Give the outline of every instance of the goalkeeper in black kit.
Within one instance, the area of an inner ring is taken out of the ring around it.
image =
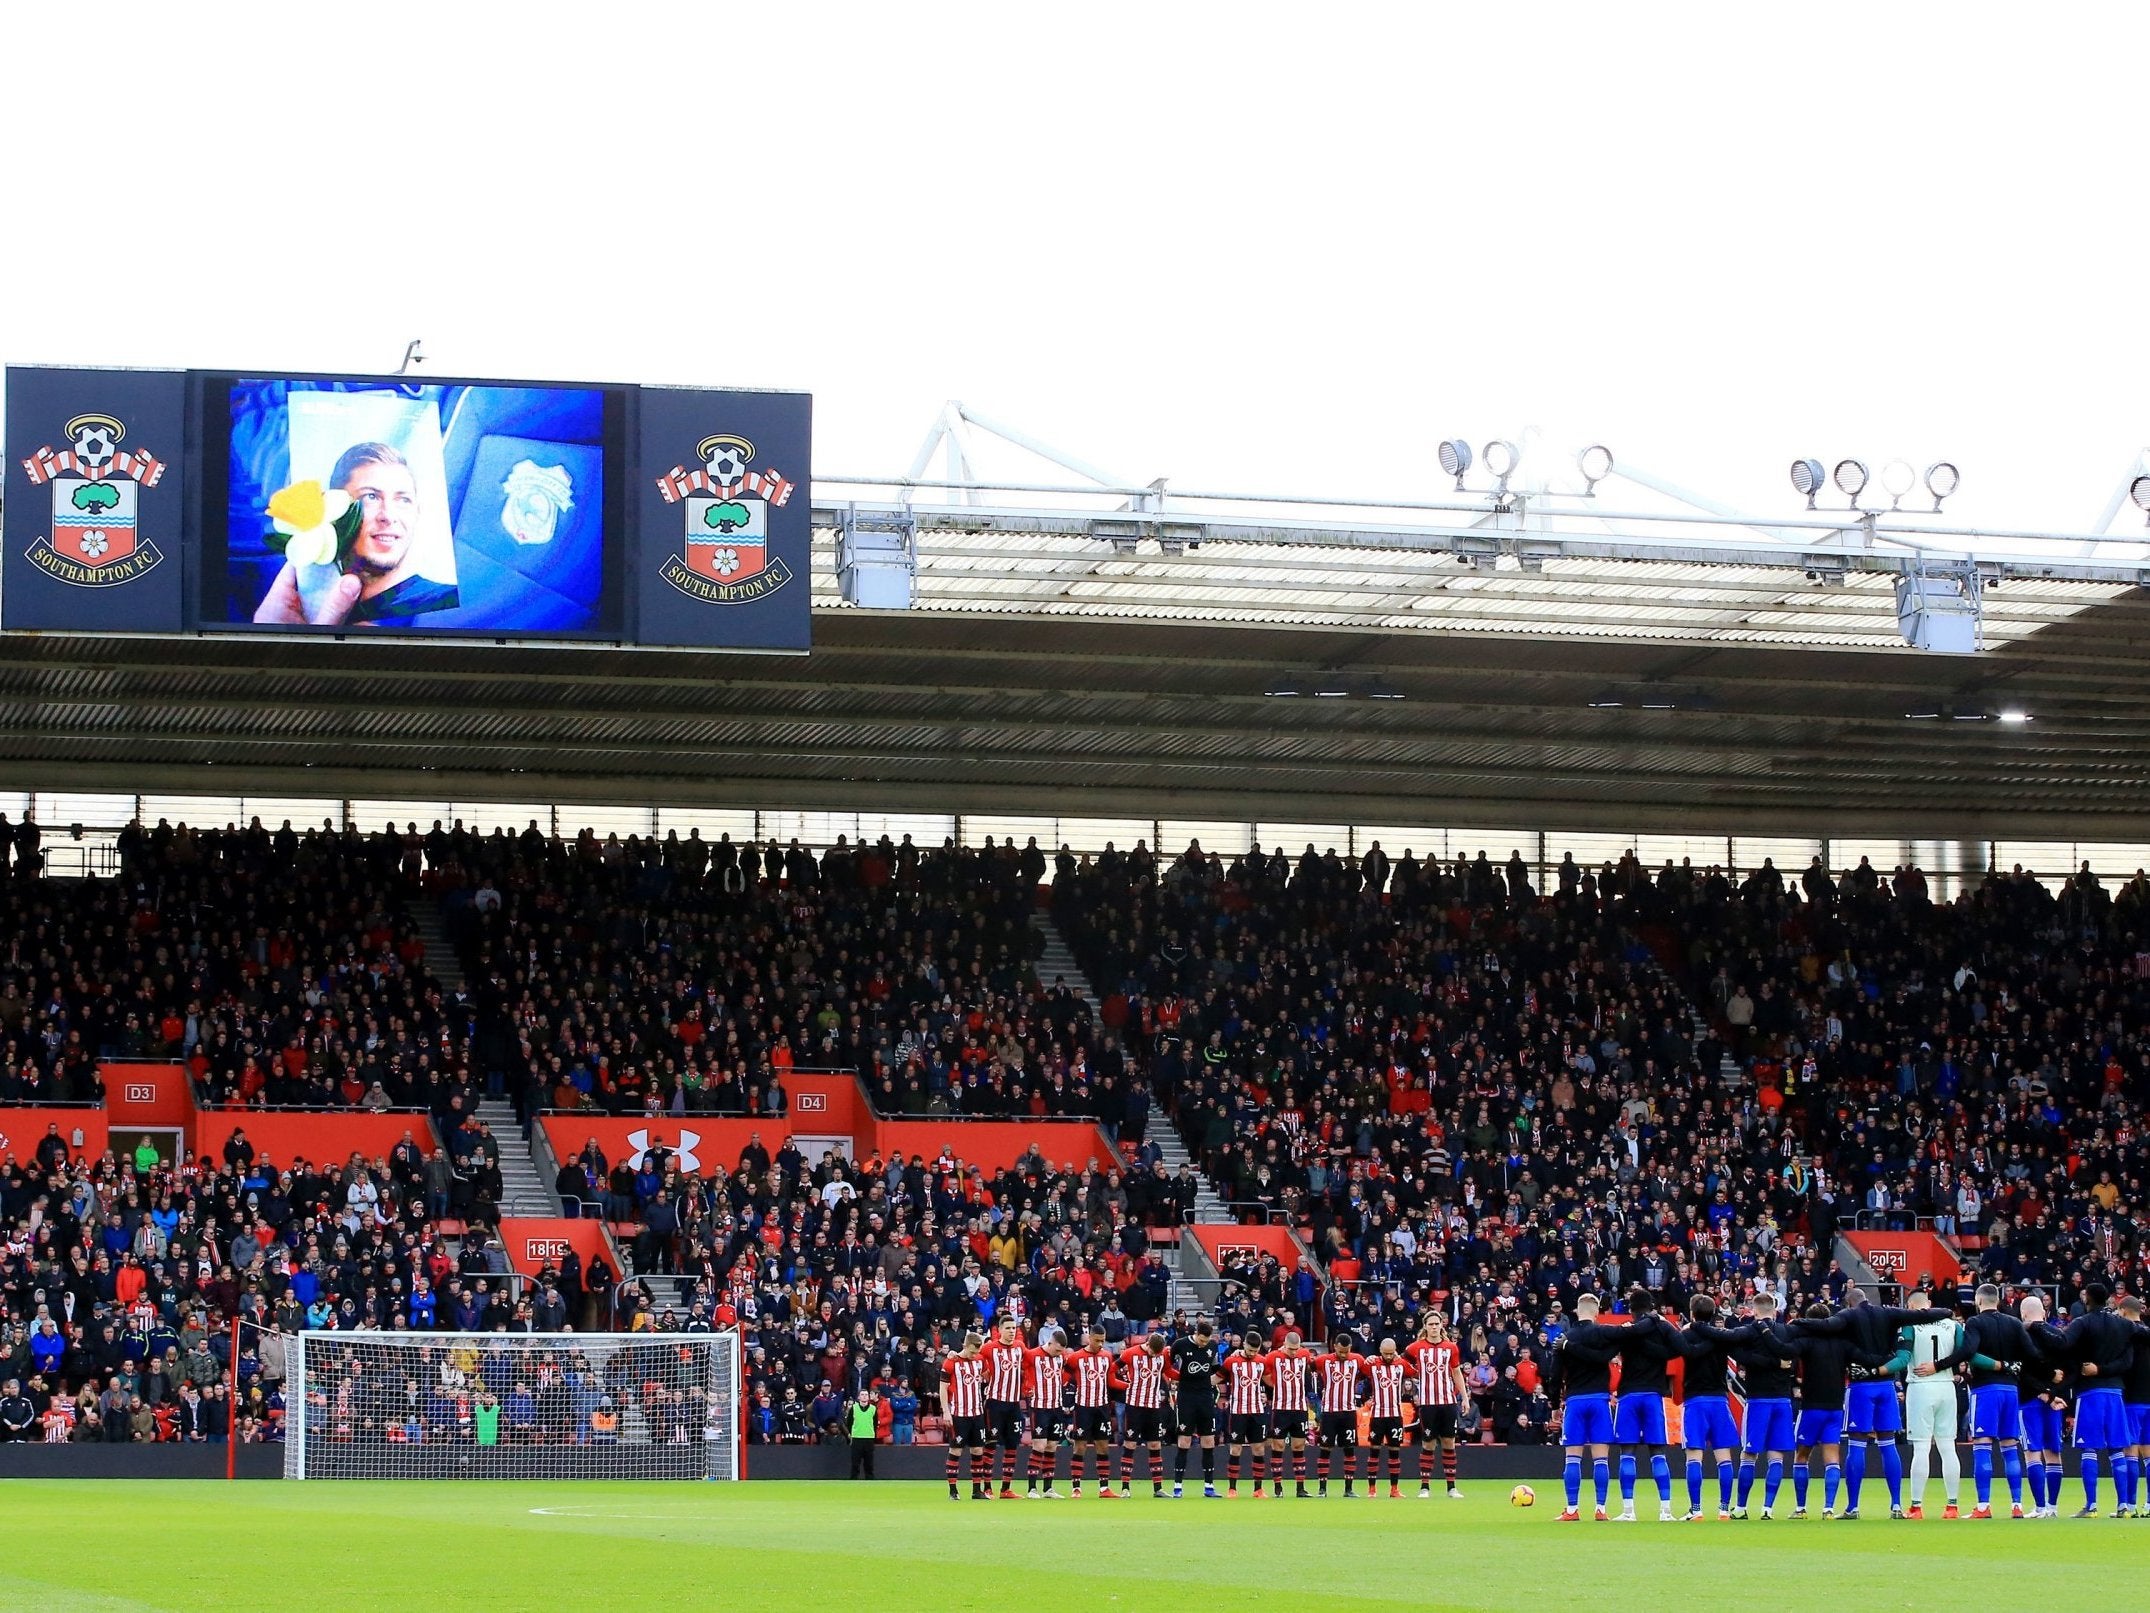
[[[1217,1351],[1214,1324],[1206,1318],[1197,1322],[1192,1336],[1175,1340],[1170,1348],[1173,1375],[1177,1385],[1178,1438],[1174,1461],[1173,1498],[1181,1497],[1191,1446],[1199,1440],[1205,1498],[1215,1498],[1216,1392]]]

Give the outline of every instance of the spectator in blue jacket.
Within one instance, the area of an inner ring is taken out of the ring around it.
[[[414,1289],[407,1303],[407,1315],[410,1328],[414,1331],[430,1331],[436,1329],[437,1301],[426,1278],[420,1277],[415,1280]]]
[[[48,1316],[40,1321],[30,1340],[30,1350],[34,1372],[49,1377],[57,1374],[66,1349],[67,1340],[59,1332],[53,1319]]]

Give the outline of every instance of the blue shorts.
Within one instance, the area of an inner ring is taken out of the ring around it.
[[[1691,1450],[1736,1450],[1740,1443],[1740,1432],[1731,1412],[1728,1399],[1722,1395],[1688,1398],[1683,1405],[1683,1434],[1686,1447]]]
[[[1609,1395],[1600,1393],[1569,1397],[1566,1401],[1561,1439],[1564,1446],[1607,1445],[1614,1443],[1612,1418]]]
[[[2032,1398],[2024,1398],[2021,1403],[2021,1418],[2026,1448],[2035,1451],[2060,1451],[2063,1447],[2063,1409]]]
[[[1971,1392],[1971,1438],[2003,1441],[2019,1440],[2023,1434],[2024,1420],[2019,1390],[2012,1384],[1995,1384],[1973,1388]]]
[[[2078,1396],[2074,1443],[2079,1448],[2097,1451],[2111,1451],[2123,1449],[2131,1443],[2127,1412],[2118,1387],[2083,1390]]]
[[[1616,1409],[1615,1440],[1620,1445],[1664,1445],[1666,1441],[1666,1424],[1663,1395],[1653,1392],[1630,1392],[1619,1395]]]
[[[2131,1404],[2126,1406],[2132,1444],[2137,1446],[2150,1445],[2150,1404]]]
[[[1874,1380],[1854,1383],[1847,1388],[1846,1429],[1854,1437],[1872,1434],[1899,1433],[1903,1428],[1901,1409],[1894,1382]]]
[[[1797,1422],[1796,1449],[1810,1449],[1825,1445],[1837,1445],[1843,1442],[1845,1414],[1841,1409],[1808,1409],[1800,1411]]]
[[[1744,1452],[1755,1455],[1792,1450],[1794,1446],[1794,1417],[1792,1400],[1788,1399],[1751,1399],[1747,1404]]]

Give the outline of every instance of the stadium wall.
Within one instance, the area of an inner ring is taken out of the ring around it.
[[[106,1150],[109,1140],[109,1125],[105,1110],[98,1107],[54,1106],[8,1106],[0,1109],[0,1160],[11,1154],[20,1159],[28,1159],[51,1125],[58,1125],[60,1135],[72,1150],[96,1159]]]
[[[196,1113],[192,1133],[194,1151],[221,1159],[223,1148],[235,1129],[242,1130],[258,1155],[284,1167],[300,1156],[313,1163],[341,1164],[355,1150],[370,1160],[386,1156],[407,1133],[428,1153],[438,1145],[428,1116],[418,1111],[369,1112],[348,1110],[308,1112],[249,1109],[211,1109]]]

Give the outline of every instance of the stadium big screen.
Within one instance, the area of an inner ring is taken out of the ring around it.
[[[163,372],[12,368],[7,372],[6,555],[0,573],[0,625],[10,630],[583,640],[757,650],[807,649],[811,398],[798,394],[538,382],[432,381],[237,372]]]

